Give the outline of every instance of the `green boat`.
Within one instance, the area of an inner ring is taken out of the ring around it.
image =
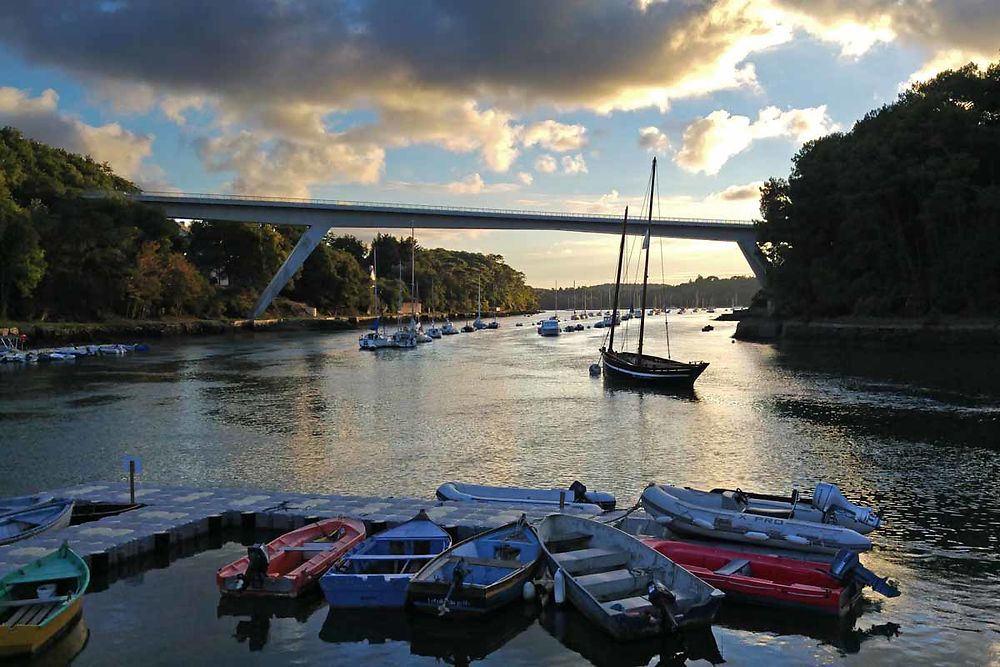
[[[50,646],[54,641],[73,628],[82,613],[82,598],[89,584],[90,572],[84,560],[64,543],[60,548],[17,570],[0,579],[0,657],[37,654]]]

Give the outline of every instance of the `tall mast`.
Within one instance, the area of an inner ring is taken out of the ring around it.
[[[628,221],[628,207],[626,206],[623,222],[618,261],[617,266],[615,287],[611,315],[611,330],[609,336],[608,351],[613,353],[613,345],[615,326],[617,318],[621,275],[626,233],[626,229]]]
[[[641,362],[643,346],[644,326],[646,311],[647,288],[648,278],[648,269],[651,240],[650,236],[653,207],[653,202],[655,190],[656,168],[656,159],[654,156],[652,164],[652,174],[650,183],[649,206],[647,228],[645,240],[646,252],[644,271],[643,286],[641,298],[641,303],[640,326],[638,348],[638,361]]]
[[[415,248],[416,244],[415,239],[415,230],[413,226],[411,226],[411,305],[411,322],[415,321],[415,316],[416,298],[415,293],[416,289],[415,276]]]
[[[481,319],[481,275],[477,275],[477,321]]]

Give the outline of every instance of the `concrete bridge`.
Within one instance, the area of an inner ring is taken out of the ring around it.
[[[379,228],[545,230],[617,234],[621,232],[621,215],[589,214],[373,203],[332,200],[310,200],[228,195],[145,192],[128,196],[135,201],[160,206],[167,217],[172,218],[303,226],[307,229],[260,297],[250,318],[259,318],[329,231],[334,228]],[[736,242],[759,281],[764,282],[766,260],[757,247],[753,222],[745,220],[673,218],[653,218],[650,234],[661,237]],[[638,219],[628,225],[631,234],[645,234],[646,220]]]

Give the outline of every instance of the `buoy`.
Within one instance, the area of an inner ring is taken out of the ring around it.
[[[531,601],[535,599],[536,595],[536,590],[534,584],[530,581],[526,581],[523,586],[522,593],[523,599],[526,601]]]
[[[565,579],[562,569],[558,569],[555,574],[554,579],[554,598],[557,605],[561,605],[564,604],[566,598]]]
[[[601,373],[601,368],[599,364],[595,363],[590,365],[589,370],[591,376],[599,376]]]

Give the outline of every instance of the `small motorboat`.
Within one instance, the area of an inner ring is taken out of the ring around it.
[[[296,597],[315,583],[345,553],[364,539],[365,529],[363,522],[344,518],[333,518],[319,521],[289,532],[266,544],[258,544],[248,547],[247,555],[220,568],[217,573],[217,584],[222,595]]]
[[[425,332],[422,328],[418,328],[415,333],[416,343],[429,343],[433,341],[433,338]]]
[[[606,492],[588,490],[586,486],[579,481],[575,481],[566,489],[535,489],[479,485],[456,482],[450,482],[440,485],[436,492],[438,499],[448,501],[465,501],[511,503],[560,506],[561,504],[588,507],[598,506],[601,510],[610,511],[615,509],[616,500],[614,495]]]
[[[33,496],[17,498],[10,498],[0,502],[0,506],[14,502],[12,509],[0,514],[0,545],[7,544],[38,535],[49,530],[65,528],[71,523],[74,501],[67,499],[51,499],[25,506],[18,506],[17,501],[28,502]]]
[[[711,546],[677,541],[649,538],[642,541],[703,580],[724,591],[730,600],[749,604],[799,609],[824,614],[842,616],[854,609],[861,598],[861,590],[853,580],[842,582],[831,575],[829,563],[805,561],[792,558],[722,549]]]
[[[550,569],[555,575],[556,602],[560,602],[559,587],[564,584],[565,597],[585,616],[618,640],[631,640],[660,635],[681,628],[708,626],[714,618],[725,594],[697,577],[634,537],[605,523],[570,515],[552,514],[543,519],[537,530]]]
[[[522,598],[524,583],[530,580],[542,556],[541,546],[537,535],[523,514],[518,521],[478,535],[455,545],[432,560],[412,578],[408,590],[408,601],[414,609],[440,615],[479,616],[496,610]]]
[[[860,564],[856,553],[845,551],[839,553],[832,563],[809,561],[779,556],[722,549],[709,545],[651,538],[646,538],[644,542],[705,581],[725,592],[728,599],[751,604],[798,609],[832,615],[843,616],[855,609],[864,586],[870,586],[877,592],[887,597],[895,597],[900,594],[893,582],[877,576]]]
[[[442,335],[455,335],[459,333],[459,332],[451,322],[448,319],[441,328]]]
[[[540,324],[537,330],[538,334],[542,336],[559,336],[561,331],[559,324],[559,319],[552,318],[547,320],[543,320]]]
[[[383,333],[376,331],[369,331],[359,338],[359,350],[373,350],[393,347],[392,341]]]
[[[495,330],[499,329],[499,322],[495,319],[486,324],[486,329]]]
[[[783,496],[749,492],[745,492],[740,489],[712,489],[711,493],[732,495],[739,503],[748,507],[749,511],[767,511],[772,516],[779,516],[822,523],[831,523],[846,527],[865,535],[884,524],[880,513],[870,508],[862,507],[848,501],[836,485],[821,482],[816,485],[813,496],[801,496],[797,490],[793,490],[789,496]]]
[[[871,542],[867,537],[849,528],[839,525],[812,521],[795,516],[791,518],[785,513],[778,515],[763,508],[754,508],[743,502],[732,492],[715,493],[665,485],[650,484],[642,493],[641,504],[656,522],[677,533],[719,540],[757,544],[778,549],[791,549],[818,553],[835,554],[840,550],[863,551],[871,549]]]
[[[432,339],[438,339],[442,338],[442,333],[441,329],[432,322],[431,326],[426,330],[427,335]]]
[[[474,332],[476,329],[472,326],[467,323],[467,324],[462,327],[461,330],[463,333],[467,333]]]
[[[710,332],[714,330],[714,326],[713,326],[709,324],[702,327],[702,332]]]
[[[370,537],[350,551],[320,579],[320,586],[330,606],[334,608],[353,608],[366,607],[399,608],[405,605],[408,584],[414,575],[431,560],[451,546],[451,536],[434,522],[421,510],[414,518],[398,526]]]
[[[517,327],[523,327],[523,323],[522,322],[518,322],[514,325]]]
[[[90,573],[86,564],[65,542],[60,548],[12,572],[0,579],[0,657],[25,656],[36,654],[53,644],[55,640],[72,629],[80,619],[82,612],[82,597],[89,585]]]

